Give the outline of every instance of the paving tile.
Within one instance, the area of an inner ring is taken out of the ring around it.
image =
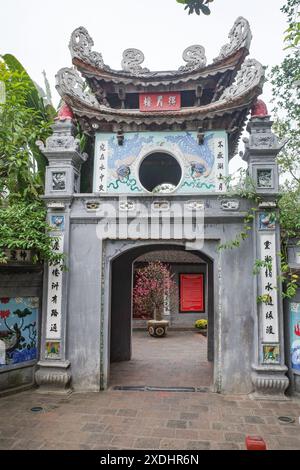
[[[241,433],[233,432],[225,432],[225,440],[231,442],[243,442],[245,439],[245,434]]]
[[[239,450],[240,448],[240,447],[237,443],[229,442],[220,442],[215,445],[214,449],[219,450]]]
[[[177,429],[167,428],[154,428],[153,430],[152,428],[151,435],[152,437],[167,438],[172,438],[176,437]],[[180,432],[187,431],[185,430],[180,430]]]
[[[121,436],[116,436],[112,439],[111,443],[113,446],[117,446],[123,449],[126,448],[132,448],[132,447],[134,443],[135,439],[133,436],[123,435],[119,435]]]
[[[135,440],[134,444],[134,448],[137,449],[142,449],[147,450],[156,449],[160,448],[160,443],[161,439],[157,438],[150,437],[148,438],[139,438]]]
[[[121,409],[119,410],[118,410],[117,414],[118,416],[135,417],[137,415],[137,411],[136,410],[128,409]]]
[[[211,446],[211,443],[208,441],[188,441],[186,445],[186,449],[191,450],[210,450]]]
[[[167,427],[171,428],[175,428],[186,429],[187,427],[187,421],[183,420],[169,420],[167,423]]]
[[[266,421],[261,417],[257,416],[245,416],[244,418],[246,423],[252,424],[250,423],[257,424],[265,424]]]
[[[199,435],[197,430],[191,429],[176,429],[175,432],[175,437],[177,438],[184,439],[197,440]]]
[[[162,439],[160,443],[160,445],[159,449],[164,450],[181,450],[185,449],[186,441],[181,439]]]

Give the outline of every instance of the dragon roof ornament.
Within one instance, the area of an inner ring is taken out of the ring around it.
[[[230,42],[222,47],[220,53],[218,57],[214,59],[214,62],[220,61],[233,54],[242,48],[246,48],[249,51],[252,39],[252,35],[249,22],[243,17],[238,17],[230,31],[229,36]]]
[[[59,93],[62,97],[67,96],[73,97],[77,99],[83,103],[96,109],[100,109],[99,103],[93,93],[91,92],[86,83],[76,70],[72,68],[63,68],[56,74],[56,87]]]
[[[92,51],[92,47],[94,46],[94,42],[85,27],[80,27],[75,29],[71,36],[69,47],[71,52],[72,58],[77,58],[83,61],[88,63],[93,66],[103,69],[109,70],[110,69],[103,61],[102,54],[98,52]]]
[[[131,74],[137,75],[144,74],[150,72],[148,68],[142,68],[141,65],[144,62],[145,58],[143,52],[137,49],[133,48],[128,48],[130,49],[126,49],[123,53],[123,57],[121,65],[123,71],[133,73]]]
[[[205,67],[207,62],[207,60],[205,54],[205,50],[203,46],[199,45],[192,45],[185,49],[183,53],[183,59],[187,64],[179,68],[180,73],[181,72],[188,72],[200,69]]]
[[[241,95],[245,95],[249,91],[256,87],[262,87],[265,80],[265,69],[260,62],[254,59],[247,59],[243,64],[235,79],[234,83],[230,87],[226,88],[220,98],[220,100],[231,101],[237,97]]]

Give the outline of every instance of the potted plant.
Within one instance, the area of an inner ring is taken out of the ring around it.
[[[204,336],[207,336],[207,329],[208,321],[205,319],[200,319],[196,321],[194,326],[199,332],[201,334]]]
[[[136,270],[136,282],[133,291],[133,296],[134,308],[153,318],[147,322],[147,328],[150,335],[160,337],[165,336],[170,322],[164,318],[164,314],[166,299],[168,304],[168,310],[171,311],[177,298],[177,286],[169,269],[166,265],[160,262],[150,262],[144,267]]]

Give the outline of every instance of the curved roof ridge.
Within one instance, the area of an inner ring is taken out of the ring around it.
[[[127,49],[123,52],[122,61],[122,70],[114,70],[105,64],[101,53],[93,51],[94,42],[87,30],[82,26],[74,30],[71,36],[69,47],[74,64],[77,65],[78,60],[82,66],[86,65],[95,69],[99,72],[107,73],[110,75],[118,76],[129,79],[140,78],[148,79],[169,78],[183,75],[185,76],[194,72],[204,71],[209,68],[224,64],[228,58],[234,55],[240,50],[244,50],[244,58],[248,55],[252,39],[252,35],[249,23],[246,19],[240,16],[235,22],[229,33],[229,42],[222,47],[219,55],[214,59],[212,63],[207,65],[207,61],[204,47],[198,44],[190,46],[183,51],[183,59],[186,64],[179,67],[178,70],[166,71],[152,71],[142,66],[145,58],[143,52],[134,48]]]

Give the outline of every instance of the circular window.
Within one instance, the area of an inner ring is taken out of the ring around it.
[[[180,165],[176,159],[169,154],[161,152],[156,152],[145,157],[140,166],[139,173],[140,181],[144,188],[150,192],[160,193],[163,192],[170,192],[174,191],[180,182],[182,175],[182,170]]]

